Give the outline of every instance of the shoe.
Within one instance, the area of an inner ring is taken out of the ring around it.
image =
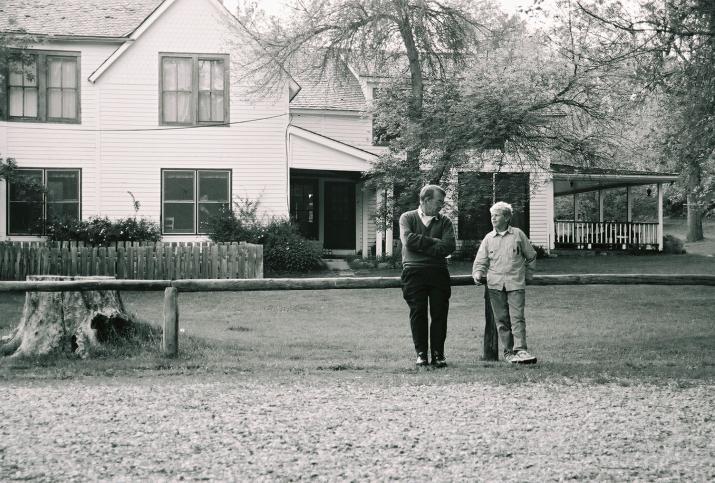
[[[448,366],[447,365],[446,360],[444,354],[440,352],[434,352],[432,355],[432,365],[439,368]]]
[[[529,353],[525,350],[517,350],[513,355],[510,362],[514,363],[525,364],[533,364],[537,362],[537,358]]]
[[[514,352],[505,352],[503,355],[504,361],[507,362],[514,362],[515,354]]]
[[[427,355],[426,353],[419,353],[417,357],[417,359],[415,363],[417,367],[425,367],[429,365]]]

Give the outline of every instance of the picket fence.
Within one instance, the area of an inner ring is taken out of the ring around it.
[[[86,246],[80,242],[0,242],[0,280],[25,280],[27,275],[114,276],[118,279],[161,280],[196,279],[263,278],[263,246],[243,242],[235,243],[126,242],[106,247]]]

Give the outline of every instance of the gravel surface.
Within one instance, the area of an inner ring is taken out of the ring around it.
[[[365,384],[357,376],[325,381],[276,381],[268,383],[240,376],[202,377],[177,376],[140,378],[91,378],[61,381],[10,381],[0,393],[0,480],[84,480],[159,481],[189,479],[228,480],[326,480],[545,481],[573,479],[635,481],[654,480],[715,481],[715,429],[713,423],[715,392],[709,382],[691,386],[547,383],[520,385],[488,385],[472,383],[418,385],[418,380],[395,384]]]

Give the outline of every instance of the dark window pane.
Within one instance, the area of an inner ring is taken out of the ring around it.
[[[492,173],[461,172],[458,178],[458,239],[463,240],[480,240],[492,230],[489,209],[493,203]]]
[[[43,178],[41,170],[26,170],[17,170],[18,177],[17,182],[10,185],[10,201],[31,201],[42,202],[42,190]]]
[[[164,214],[163,221],[164,233],[194,233],[194,203],[164,203]]]
[[[199,174],[199,201],[212,201],[229,202],[229,172],[222,172],[200,171]]]
[[[69,201],[79,201],[79,173],[76,171],[65,171],[47,170],[47,196],[48,202]]]
[[[9,210],[8,216],[9,222],[9,230],[10,234],[26,234],[41,233],[41,228],[40,224],[42,219],[42,203],[10,202],[8,206]]]
[[[214,216],[219,213],[220,210],[229,210],[229,203],[199,203],[199,233],[208,233],[208,224],[212,216]]]
[[[529,173],[497,173],[495,181],[495,201],[503,201],[512,205],[513,210],[513,214],[510,225],[521,229],[528,237],[529,233]]]
[[[47,203],[47,220],[52,221],[52,220],[75,219],[79,219],[79,203]]]
[[[164,195],[163,199],[166,201],[194,201],[194,171],[184,171],[180,172],[176,171],[164,171]]]

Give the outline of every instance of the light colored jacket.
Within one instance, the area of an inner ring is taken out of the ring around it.
[[[494,230],[487,234],[481,242],[473,264],[472,275],[476,282],[481,277],[486,275],[488,288],[498,290],[505,289],[509,291],[525,289],[527,272],[531,275],[535,267],[536,253],[524,232],[518,228],[509,226],[505,232],[500,235]]]

